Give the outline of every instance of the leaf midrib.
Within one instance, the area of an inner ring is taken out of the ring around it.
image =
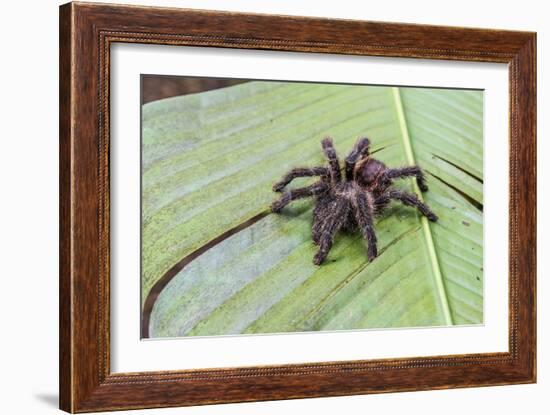
[[[422,224],[422,228],[425,238],[433,274],[434,280],[444,317],[446,325],[453,325],[453,322],[443,279],[429,222],[425,216],[421,215],[420,219]],[[401,99],[400,92],[398,87],[393,87],[392,92],[393,96],[404,149],[408,165],[415,165],[416,163],[408,131],[407,124]],[[416,180],[412,180],[414,190],[418,198],[423,202],[423,197],[417,184]]]

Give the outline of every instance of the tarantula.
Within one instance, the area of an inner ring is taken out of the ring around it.
[[[428,190],[422,170],[417,166],[411,166],[400,168],[388,168],[380,161],[370,156],[369,151],[370,142],[368,138],[360,138],[345,160],[345,180],[342,179],[342,170],[331,139],[326,138],[321,142],[323,151],[328,161],[328,166],[323,166],[308,168],[298,167],[291,170],[278,182],[273,187],[273,191],[280,192],[295,178],[320,176],[320,180],[308,186],[284,192],[280,198],[271,204],[272,211],[278,213],[289,203],[300,198],[316,197],[316,205],[313,212],[312,239],[319,249],[313,259],[314,264],[319,265],[325,260],[332,245],[334,236],[340,229],[350,232],[358,227],[368,244],[367,252],[368,260],[372,261],[377,255],[377,240],[373,223],[374,216],[380,214],[393,198],[406,205],[415,207],[431,221],[437,221],[437,215],[414,194],[392,188],[393,180],[414,176],[421,191]]]

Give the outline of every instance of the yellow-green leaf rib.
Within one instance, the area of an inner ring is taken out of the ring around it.
[[[420,219],[422,223],[422,227],[424,234],[429,255],[434,278],[445,319],[446,325],[452,325],[453,322],[447,298],[447,295],[432,235],[429,222],[423,215]],[[409,165],[415,165],[417,164],[415,159],[409,135],[403,107],[400,94],[399,88],[393,86],[392,91],[395,102],[397,116],[399,121],[403,145],[407,161]],[[419,199],[423,202],[422,194],[417,184],[416,180],[412,180],[414,189]]]

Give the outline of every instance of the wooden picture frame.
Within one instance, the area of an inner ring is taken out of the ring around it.
[[[536,34],[526,32],[295,17],[100,4],[70,3],[60,7],[60,408],[69,412],[83,412],[329,396],[526,383],[536,381]],[[110,269],[109,172],[109,96],[110,46],[118,42],[285,51],[505,63],[509,65],[510,148],[509,297],[509,352],[374,360],[293,364],[275,366],[134,373],[110,373],[109,273]]]

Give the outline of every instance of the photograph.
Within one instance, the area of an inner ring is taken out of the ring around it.
[[[39,217],[45,198],[55,196],[59,220],[41,219],[41,225],[54,225],[58,242],[57,285],[37,274],[43,290],[21,277],[21,290],[8,289],[11,312],[41,310],[19,328],[29,334],[27,354],[43,357],[32,366],[56,364],[47,377],[56,380],[58,408],[70,413],[163,409],[208,405],[238,411],[270,401],[278,414],[285,405],[293,413],[349,411],[344,401],[379,412],[438,413],[473,407],[513,414],[545,394],[538,382],[540,303],[537,297],[537,226],[544,215],[537,216],[537,144],[537,101],[544,89],[537,88],[537,37],[547,29],[543,18],[528,19],[529,8],[464,7],[448,10],[403,2],[403,9],[383,4],[321,7],[267,8],[263,2],[220,9],[201,4],[111,4],[92,1],[65,3],[47,20],[42,8],[32,15],[49,26],[55,17],[59,27],[47,52],[42,41],[34,52],[16,55],[58,59],[58,65],[10,65],[33,80],[52,68],[59,82],[43,80],[41,87],[55,87],[57,100],[44,101],[7,99],[12,107],[26,109],[6,141],[25,144],[19,151],[7,151],[12,173],[24,170],[29,178],[5,207],[26,212],[22,221],[5,214],[8,226],[16,226],[26,257],[16,260],[19,274],[32,257],[38,264],[50,259],[51,236],[33,248],[27,221]],[[39,183],[50,169],[29,170],[53,148],[57,194]],[[56,337],[57,361],[34,349],[44,330]],[[43,301],[50,301],[59,323],[56,331],[45,321]],[[42,401],[55,399],[41,385],[26,385]],[[43,131],[55,132],[58,127],[58,146],[44,140]],[[8,82],[20,94],[28,83]],[[29,148],[27,133],[40,139]]]
[[[186,337],[271,334],[300,332],[464,326],[484,324],[483,231],[484,91],[480,89],[436,88],[419,85],[378,85],[141,74],[141,337],[155,339]]]
[[[550,178],[550,123],[544,103],[550,100],[550,61],[550,27],[544,1],[486,3],[468,0],[446,8],[437,0],[381,2],[294,0],[235,1],[207,0],[32,0],[3,3],[2,130],[2,288],[4,394],[0,403],[4,414],[267,415],[365,415],[547,414],[550,403],[550,331],[549,273],[550,225],[546,180]]]

